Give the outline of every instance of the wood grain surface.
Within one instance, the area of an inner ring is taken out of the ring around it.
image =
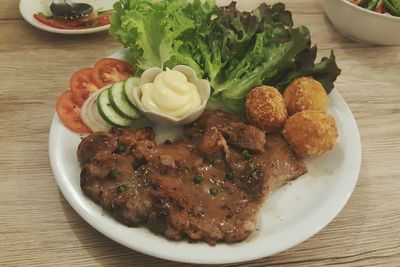
[[[191,266],[157,259],[128,249],[107,238],[88,225],[67,203],[57,187],[49,164],[48,147],[48,135],[57,96],[68,87],[69,76],[77,69],[93,64],[97,60],[120,49],[120,45],[105,33],[80,36],[68,36],[53,34],[37,30],[22,20],[19,14],[17,0],[1,0],[0,7],[0,257],[0,266]],[[319,0],[287,0],[287,4],[293,11],[296,24],[304,24],[310,28],[314,42],[318,44],[322,57],[334,49],[343,74],[336,83],[336,88],[345,98],[356,118],[361,134],[363,150],[362,168],[357,186],[349,202],[338,216],[318,234],[294,248],[271,257],[230,266],[324,266],[328,265],[359,266],[400,266],[400,59],[400,46],[382,47],[355,43],[337,34],[324,13]]]

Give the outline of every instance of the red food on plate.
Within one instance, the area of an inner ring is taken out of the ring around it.
[[[60,29],[75,30],[93,28],[104,26],[110,24],[110,16],[112,15],[112,11],[104,11],[102,12],[94,13],[88,16],[80,19],[74,20],[65,20],[57,18],[53,16],[47,16],[40,12],[34,14],[33,17],[38,21],[50,27]]]
[[[90,96],[90,94],[99,89],[96,85],[93,78],[93,69],[91,68],[84,68],[72,74],[70,81],[70,88],[73,95],[73,99],[74,103],[81,107],[86,99]]]
[[[73,95],[71,90],[67,90],[59,96],[57,101],[56,108],[57,113],[60,119],[65,126],[72,131],[80,133],[90,133],[91,131],[83,122],[80,115],[80,107],[73,102]]]
[[[44,24],[53,28],[62,29],[76,29],[76,27],[66,24],[61,23],[53,19],[49,19],[40,13],[35,13],[33,16],[36,20]]]
[[[103,14],[87,20],[86,23],[91,23],[97,27],[98,27],[110,24],[110,17],[112,13],[113,12],[108,12],[110,13],[105,13]]]
[[[112,58],[103,58],[96,63],[93,68],[93,77],[96,85],[100,88],[108,84],[114,83],[120,81],[126,80],[129,77],[135,73],[131,65],[124,61]]]

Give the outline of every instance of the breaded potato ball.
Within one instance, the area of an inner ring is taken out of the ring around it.
[[[314,155],[318,155],[333,149],[335,146],[338,134],[334,118],[324,112],[319,111],[306,110],[297,113],[290,117],[289,118],[284,125],[283,134],[289,145],[293,149],[295,153],[302,157],[305,157]]]
[[[276,88],[269,86],[260,86],[251,90],[247,96],[246,103],[246,110],[248,121],[252,124],[268,133],[272,132],[276,132],[281,130],[287,118],[287,112],[282,95]]]
[[[328,96],[324,88],[321,83],[315,80],[311,77],[301,77],[292,81],[285,90],[283,94],[284,99],[289,115],[292,115],[298,112],[305,110],[316,110],[326,112],[328,105],[329,101]]]

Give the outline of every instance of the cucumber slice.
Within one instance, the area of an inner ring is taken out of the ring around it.
[[[132,107],[126,99],[124,95],[124,82],[117,82],[108,90],[108,94],[109,100],[111,104],[115,111],[116,111],[122,116],[128,119],[135,119],[140,117],[140,113],[139,112],[136,108]]]
[[[131,124],[132,120],[127,119],[120,115],[112,106],[109,100],[108,93],[108,91],[111,89],[109,88],[100,93],[98,97],[96,102],[97,108],[101,117],[108,123],[114,126],[127,126]]]
[[[133,96],[133,88],[139,86],[140,80],[139,78],[135,77],[130,77],[129,79],[125,80],[123,88],[125,99],[129,102],[132,107],[137,108],[137,106]]]

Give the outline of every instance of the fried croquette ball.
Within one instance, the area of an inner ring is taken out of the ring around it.
[[[297,113],[290,117],[286,122],[283,129],[283,135],[295,153],[302,157],[305,157],[314,155],[318,155],[333,149],[336,143],[338,132],[334,118],[324,112],[319,111],[306,110]]]
[[[280,131],[282,128],[287,118],[287,112],[282,95],[276,88],[269,86],[260,86],[251,90],[247,96],[246,103],[246,109],[247,117],[250,123],[263,130],[268,133],[273,132]]]
[[[302,77],[296,79],[290,83],[286,89],[283,94],[284,99],[289,115],[292,115],[298,112],[305,110],[316,110],[326,112],[328,106],[329,100],[326,92],[324,88],[321,83],[315,80],[311,77]]]

